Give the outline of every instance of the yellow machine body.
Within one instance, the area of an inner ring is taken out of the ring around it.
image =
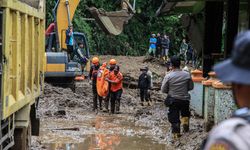
[[[73,18],[78,5],[79,5],[80,0],[68,0],[69,4],[70,21],[69,23],[68,16],[68,12],[67,8],[66,3],[67,0],[60,0],[56,13],[56,18],[58,34],[60,46],[63,49],[67,49],[67,47],[65,43],[66,35],[66,33],[65,33],[68,28],[68,27],[72,21]]]
[[[43,84],[43,79],[44,67],[43,63],[44,59],[45,40],[44,36],[45,26],[45,16],[44,1],[40,1],[40,5],[36,8],[32,7],[26,3],[21,2],[16,0],[0,0],[0,5],[2,12],[2,35],[0,35],[2,39],[2,67],[1,90],[1,113],[2,111],[1,119],[5,119],[14,114],[17,116],[26,116],[20,113],[26,111],[19,111],[22,109],[34,103],[36,98],[40,96],[42,90]]]

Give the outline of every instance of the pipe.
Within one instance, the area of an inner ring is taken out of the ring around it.
[[[133,10],[135,10],[136,4],[136,0],[134,0],[133,5]]]
[[[70,11],[69,4],[69,0],[66,0],[65,4],[66,4],[68,15],[67,14],[68,20],[68,25],[71,26],[72,25],[70,17]]]

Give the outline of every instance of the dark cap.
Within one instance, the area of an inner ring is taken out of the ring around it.
[[[140,68],[140,71],[148,71],[150,69],[146,66],[142,66],[144,67]]]
[[[232,57],[219,64],[214,67],[215,73],[216,71],[217,76],[222,82],[227,83],[234,83],[245,84],[250,85],[250,31],[246,31],[246,32],[241,33],[236,37],[233,48],[232,53]]]
[[[177,56],[172,56],[170,59],[170,65],[176,67],[180,67],[181,63],[181,61],[179,57]]]

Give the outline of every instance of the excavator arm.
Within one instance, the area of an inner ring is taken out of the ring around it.
[[[79,5],[80,0],[59,0],[57,4],[55,9],[54,9],[56,25],[58,40],[58,41],[60,48],[65,49],[67,49],[65,42],[66,37],[66,33],[65,33],[69,26],[70,25],[72,25],[72,20],[73,18],[78,5]]]

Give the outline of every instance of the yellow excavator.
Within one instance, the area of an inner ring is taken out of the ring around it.
[[[78,5],[79,5],[80,0],[58,0],[53,10],[54,22],[50,24],[46,31],[46,55],[45,76],[46,81],[53,81],[51,83],[64,85],[72,87],[74,91],[77,86],[75,80],[80,81],[84,80],[84,76],[87,76],[88,72],[90,68],[90,62],[88,61],[84,69],[82,67],[78,62],[75,62],[67,51],[67,45],[65,44],[66,36],[66,32],[68,28],[72,25],[72,20]],[[84,33],[77,32],[73,31],[74,39],[74,49],[78,48],[78,43],[83,43],[84,47],[84,54],[87,59],[90,58],[88,42],[86,37]]]
[[[75,80],[80,81],[84,80],[82,74],[87,75],[90,69],[90,62],[88,61],[83,71],[80,64],[71,60],[67,51],[67,47],[65,43],[66,37],[66,32],[68,28],[72,25],[72,20],[74,16],[76,10],[81,0],[58,0],[53,10],[54,22],[47,28],[46,33],[46,56],[45,75],[45,79],[52,81],[59,84],[70,85],[74,89],[79,86]],[[118,11],[111,12],[107,12],[103,10],[92,7],[89,9],[95,19],[101,28],[107,33],[113,35],[119,35],[122,31],[124,26],[133,15],[136,12],[134,11],[135,3],[132,7],[128,0],[121,0],[122,10]],[[74,48],[76,48],[78,43],[80,42],[84,44],[85,53],[85,57],[89,59],[90,58],[88,42],[86,37],[84,33],[77,32],[73,31],[74,39]]]

